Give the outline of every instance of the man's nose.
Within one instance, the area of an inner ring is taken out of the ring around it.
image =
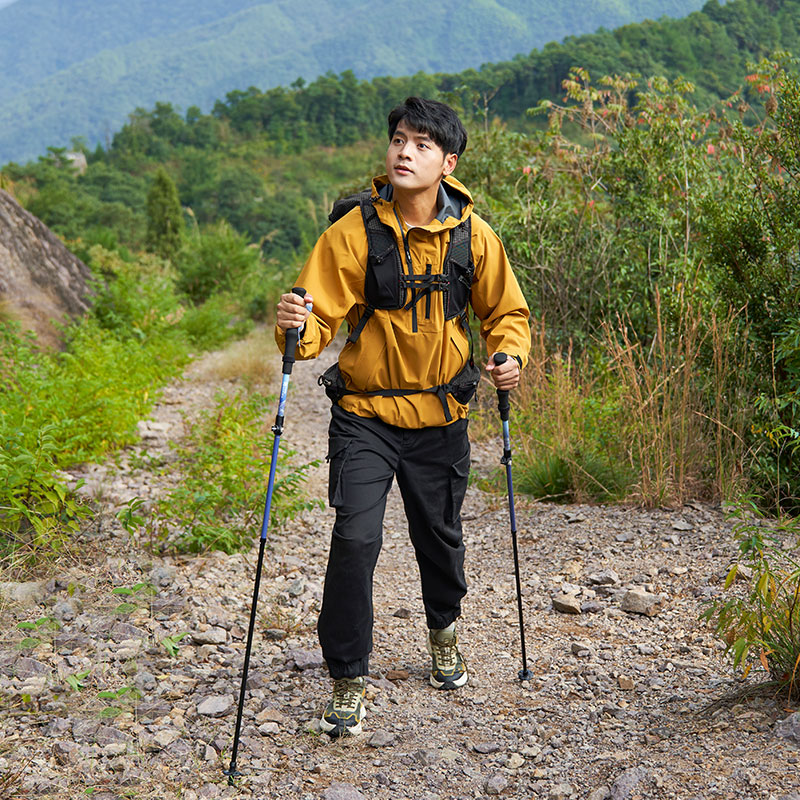
[[[409,158],[411,150],[412,143],[407,141],[401,145],[399,149],[398,154],[401,158]]]

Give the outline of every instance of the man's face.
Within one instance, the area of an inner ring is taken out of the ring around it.
[[[407,126],[403,119],[397,127],[388,147],[386,159],[386,170],[391,184],[396,190],[418,192],[438,185],[444,175],[449,175],[454,170],[458,158],[456,154],[445,154],[440,146],[433,141],[427,134],[421,133]]]

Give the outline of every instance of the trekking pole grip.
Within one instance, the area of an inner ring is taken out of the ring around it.
[[[283,374],[291,374],[296,358],[296,350],[299,340],[299,334],[300,328],[291,328],[285,331],[286,340],[285,351],[283,357]],[[294,287],[291,292],[305,299],[306,292],[304,288],[298,287]]]
[[[500,413],[501,421],[509,421],[510,408],[509,391],[497,389],[498,403],[498,409]],[[508,356],[504,353],[495,353],[493,361],[495,365],[500,365],[506,363]]]

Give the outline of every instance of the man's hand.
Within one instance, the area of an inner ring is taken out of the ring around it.
[[[281,329],[285,331],[291,328],[299,328],[304,325],[310,313],[305,304],[310,304],[314,301],[310,294],[306,294],[304,298],[294,293],[288,293],[282,295],[277,306],[277,324]]]
[[[496,389],[503,391],[509,391],[513,389],[518,385],[520,376],[520,368],[516,359],[510,356],[503,364],[495,365],[494,360],[494,354],[492,354],[485,369],[489,372]]]

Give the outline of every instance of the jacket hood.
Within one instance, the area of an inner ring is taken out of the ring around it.
[[[440,182],[437,202],[438,212],[434,220],[447,227],[458,224],[473,211],[473,200],[465,186],[452,176],[447,176]],[[373,196],[377,196],[388,203],[393,202],[393,188],[386,174],[373,179]]]

